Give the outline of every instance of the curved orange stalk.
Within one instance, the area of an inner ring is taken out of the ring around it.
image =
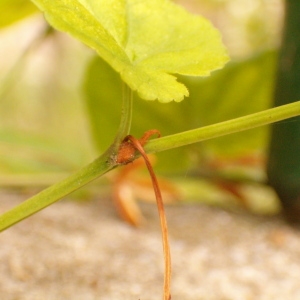
[[[137,139],[130,135],[125,138],[120,148],[121,152],[122,155],[118,155],[117,162],[121,164],[125,164],[133,160],[135,150],[137,150],[143,157],[149,172],[152,181],[157,203],[158,210],[159,214],[162,233],[162,239],[164,258],[165,268],[164,275],[164,283],[163,300],[170,300],[171,298],[170,290],[171,272],[171,260],[170,247],[168,239],[168,233],[167,224],[161,192],[158,183],[156,176],[154,172],[151,164],[147,155],[144,150],[143,146],[147,141],[151,135],[156,134],[160,136],[160,132],[157,130],[151,130],[146,132],[140,140]],[[123,156],[122,152],[126,154]]]
[[[150,202],[157,201],[148,192],[151,187],[153,191],[152,181],[139,176],[137,177],[133,175],[139,169],[146,165],[145,164],[142,156],[131,163],[122,168],[113,176],[112,181],[113,188],[112,189],[112,199],[118,213],[123,220],[136,227],[140,226],[145,220],[143,215],[137,203],[137,198],[141,199],[141,200]],[[171,203],[175,201],[179,201],[180,196],[180,192],[174,184],[165,179],[157,177],[162,195],[164,199],[164,203]],[[155,161],[155,156],[148,156],[149,160],[152,165]]]

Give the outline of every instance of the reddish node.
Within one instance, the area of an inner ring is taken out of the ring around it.
[[[130,135],[129,135],[125,137],[120,146],[119,151],[117,155],[116,162],[118,164],[127,164],[131,162],[135,159],[136,152],[136,148],[133,144],[131,139],[134,138]],[[155,129],[152,130],[146,131],[140,139],[138,139],[139,142],[141,146],[144,146],[149,139],[152,135],[158,135],[159,138],[161,135],[159,131]]]

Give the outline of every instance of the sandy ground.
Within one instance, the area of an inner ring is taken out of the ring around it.
[[[141,205],[148,222],[142,228],[136,229],[120,222],[109,200],[97,199],[87,202],[76,202],[69,198],[54,205],[0,234],[0,300],[59,300],[64,299],[81,300],[119,300],[156,300],[162,298],[162,260],[161,241],[156,206],[149,204]],[[196,300],[200,299],[215,300],[247,300],[254,299],[291,300],[300,299],[300,232],[290,227],[276,217],[259,217],[243,212],[231,212],[220,209],[198,205],[175,205],[166,208],[169,225],[173,265],[172,300]],[[14,193],[1,191],[0,196],[0,213],[22,201],[25,197]]]

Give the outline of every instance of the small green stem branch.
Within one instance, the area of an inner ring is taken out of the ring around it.
[[[112,151],[116,153],[117,153],[120,145],[125,137],[125,136],[129,135],[131,127],[132,114],[133,96],[132,90],[125,84],[123,84],[123,104],[121,114],[121,119],[119,129],[116,136],[114,143],[112,145]]]
[[[48,188],[14,208],[0,216],[0,232],[5,229],[48,206],[114,168],[117,166],[115,159],[121,141],[129,132],[131,120],[132,94],[128,87],[125,87],[122,118],[119,130],[115,141],[109,149],[101,156],[93,162],[68,178]],[[144,148],[147,153],[154,153],[198,142],[257,127],[300,115],[300,101],[270,109],[257,113],[231,120],[212,125],[149,141]]]
[[[187,145],[222,136],[247,130],[277,122],[286,119],[300,115],[300,100],[291,104],[285,105],[270,109],[264,110],[264,111],[241,117],[207,126],[192,130],[187,131],[180,133],[151,140],[144,146],[146,153],[155,153]]]

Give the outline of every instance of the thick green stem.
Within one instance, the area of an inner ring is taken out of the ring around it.
[[[4,230],[16,223],[43,209],[90,182],[98,177],[103,175],[116,166],[115,160],[120,144],[124,137],[128,134],[130,130],[132,110],[132,91],[126,86],[124,86],[123,103],[121,120],[119,129],[115,141],[109,149],[96,160],[69,177],[58,183],[53,185],[0,216],[0,231]]]
[[[68,194],[81,187],[112,169],[116,166],[115,157],[119,148],[119,144],[128,133],[130,128],[132,99],[128,86],[125,89],[125,97],[121,125],[115,141],[111,147],[100,157],[90,164],[61,182],[50,187],[16,207],[0,216],[0,231],[1,231],[57,201]],[[158,152],[210,139],[228,134],[250,129],[300,115],[300,101],[286,105],[232,120],[177,134],[149,141],[145,146],[145,151],[149,153]]]
[[[300,115],[300,101],[294,103],[256,113],[246,116],[215,124],[200,128],[168,136],[162,137],[158,139],[151,140],[146,144],[144,148],[147,153],[152,153],[159,152],[178,147],[226,135],[250,129],[269,124]]]
[[[64,180],[58,183],[53,185],[46,189],[7,212],[0,216],[0,231],[4,230],[18,222],[45,208],[50,205],[93,180],[99,176],[104,174],[113,168],[113,166],[109,160],[109,154],[108,152],[103,155],[87,166],[82,169],[78,172],[70,176]]]

